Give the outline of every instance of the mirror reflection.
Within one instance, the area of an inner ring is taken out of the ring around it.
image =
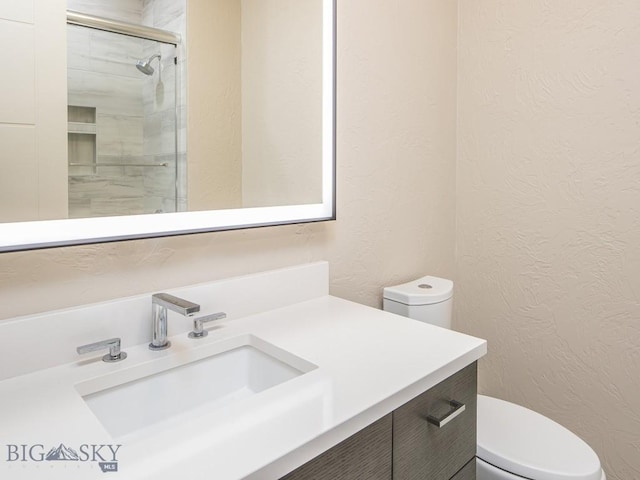
[[[177,147],[177,109],[179,105],[177,91],[176,47],[158,42],[70,24],[67,29],[68,155],[68,217],[73,218],[172,212],[180,211],[178,191],[186,189],[184,175],[179,175],[178,164],[185,161],[184,151],[180,156]]]
[[[55,138],[45,155],[29,147],[32,137],[6,136],[0,128],[0,143],[15,164],[0,181],[0,222],[98,217],[322,203],[323,115],[323,0],[68,0],[65,9],[114,22],[149,27],[175,34],[176,42],[117,33],[75,23],[66,25],[65,85],[50,82],[48,95],[66,98],[66,102],[52,102],[46,115],[57,120],[42,126],[39,134]],[[6,105],[0,123],[21,124],[37,100],[33,97],[18,105]]]

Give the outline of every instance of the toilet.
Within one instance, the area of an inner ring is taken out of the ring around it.
[[[476,452],[477,480],[607,480],[598,457],[584,441],[564,427],[539,413],[509,402],[478,394],[477,411],[477,447]],[[449,280],[427,276],[414,281],[384,289],[383,309],[387,311],[444,328],[451,328],[453,283]]]

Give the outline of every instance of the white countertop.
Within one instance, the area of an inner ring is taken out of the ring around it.
[[[239,405],[204,420],[171,425],[149,438],[114,441],[87,407],[74,386],[80,383],[163,357],[175,362],[193,348],[193,342],[182,335],[173,336],[171,350],[152,352],[142,345],[126,349],[129,359],[116,365],[99,361],[100,357],[39,371],[0,382],[0,421],[3,443],[32,445],[41,443],[45,449],[60,444],[122,444],[118,453],[119,473],[102,473],[96,466],[92,469],[69,462],[52,465],[48,462],[0,462],[0,477],[9,479],[100,478],[174,478],[230,480],[245,478],[274,479],[312,458],[483,356],[487,352],[484,341],[332,297],[326,296],[286,307],[221,323],[196,347],[205,353],[224,341],[239,335],[252,334],[317,365],[317,369],[302,376],[305,381],[280,385],[260,394],[271,397],[263,403],[281,406],[248,413]]]

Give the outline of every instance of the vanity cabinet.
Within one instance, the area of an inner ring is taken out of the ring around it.
[[[476,364],[472,364],[399,408],[393,412],[393,480],[448,480],[454,477],[475,456],[476,446],[476,407],[477,399]],[[436,421],[442,419],[443,424],[440,428],[428,420]]]
[[[474,457],[473,459],[468,462],[451,480],[476,480],[476,461]]]
[[[477,375],[476,362],[465,368],[329,450],[285,476],[283,480],[475,480]],[[435,425],[440,420],[441,427]]]
[[[382,418],[285,476],[280,480],[391,480],[392,476],[392,413]]]

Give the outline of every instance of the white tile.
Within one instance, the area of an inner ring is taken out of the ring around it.
[[[0,18],[10,20],[32,24],[34,21],[34,0],[2,0],[0,3]]]
[[[74,218],[79,217],[96,217],[118,215],[140,214],[146,212],[144,202],[144,178],[140,169],[136,168],[108,167],[99,167],[96,174],[88,176],[70,176],[69,188],[70,216]],[[130,162],[139,163],[143,160],[137,157],[115,157],[99,157],[98,163],[126,163]]]
[[[69,69],[68,84],[69,105],[96,107],[100,113],[115,115],[141,116],[143,112],[142,99],[142,79],[112,75],[106,75],[98,73]]]
[[[87,28],[71,25],[69,25],[67,31],[67,64],[68,68],[77,69],[87,69],[88,61],[91,54],[91,30]]]
[[[38,183],[32,180],[37,179],[38,169],[35,151],[35,128],[31,126],[0,125],[0,177],[0,222],[11,222],[33,220],[38,220]]]
[[[104,32],[71,25],[68,29],[67,38],[68,67],[72,69],[112,75],[124,76],[139,79],[144,76],[135,67],[137,61],[144,57],[142,49],[142,40],[136,38],[123,36],[108,32]]]
[[[143,121],[142,117],[138,117],[119,115],[113,115],[99,114],[97,121],[98,134],[97,137],[97,150],[99,155],[127,156],[142,155],[143,151]]]
[[[185,15],[186,7],[184,0],[155,0],[154,5],[154,12],[153,14],[154,26],[158,28],[164,28],[177,18]]]
[[[138,60],[143,59],[143,48],[144,40],[132,37],[114,34],[110,32],[106,32],[94,30],[91,37],[91,61],[92,70],[108,74],[113,74],[138,78],[142,76],[135,66]]]
[[[34,27],[31,25],[3,20],[0,20],[0,45],[4,45],[3,54],[3,63],[4,67],[0,76],[0,123],[35,124],[35,65],[34,61],[35,53]]]
[[[91,206],[92,216],[134,215],[145,213],[144,199],[141,195],[137,197],[117,198],[96,198],[92,199]]]
[[[142,15],[142,1],[122,0],[68,0],[67,5],[69,9],[92,15],[100,16],[132,23],[141,23]]]

